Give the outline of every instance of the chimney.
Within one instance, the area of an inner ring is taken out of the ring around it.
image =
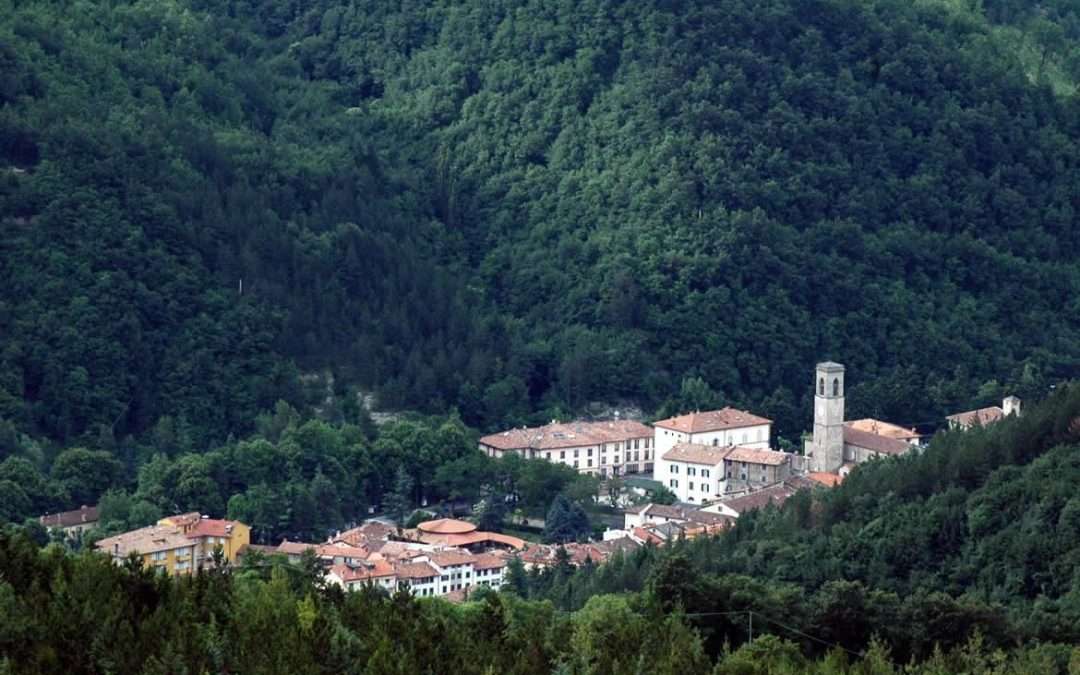
[[[1008,396],[1003,400],[1002,407],[1004,416],[1015,415],[1019,416],[1021,413],[1021,400],[1015,396]]]

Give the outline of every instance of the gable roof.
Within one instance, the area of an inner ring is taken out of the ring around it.
[[[981,426],[985,426],[1001,419],[1004,415],[1003,409],[998,406],[988,407],[949,415],[946,419],[961,427],[967,428],[976,424]]]
[[[914,429],[911,429],[887,422],[871,418],[866,418],[858,420],[848,421],[844,424],[855,429],[899,440],[908,441],[920,439],[921,435]]]
[[[715,466],[720,465],[732,448],[726,447],[720,447],[694,443],[679,443],[663,454],[662,460],[669,461]]]
[[[771,503],[780,505],[799,490],[795,486],[782,482],[732,499],[722,500],[723,505],[738,513],[762,508]]]
[[[654,426],[685,433],[696,433],[771,424],[771,420],[755,415],[747,411],[738,410],[730,407],[726,407],[719,410],[690,413],[655,422]]]
[[[394,565],[395,571],[398,577],[404,579],[425,579],[439,577],[438,571],[427,562],[401,562]]]
[[[751,448],[738,446],[731,449],[726,458],[729,461],[736,461],[755,464],[778,466],[786,463],[790,461],[791,456],[787,453],[763,449]]]
[[[145,554],[194,546],[193,542],[175,526],[167,525],[156,525],[138,529],[103,539],[97,542],[96,548],[117,557],[123,557],[133,552]]]
[[[524,449],[545,450],[596,445],[633,439],[651,438],[653,434],[652,429],[642,423],[631,420],[610,420],[593,422],[577,421],[565,423],[554,422],[545,426],[532,428],[513,429],[482,437],[479,443],[501,450],[520,450]]]
[[[843,438],[845,445],[850,445],[866,449],[884,455],[898,455],[908,452],[912,446],[906,442],[853,428],[845,425],[843,431]]]
[[[53,527],[66,528],[84,524],[89,525],[98,521],[98,507],[83,505],[80,509],[52,514],[43,515],[39,517],[39,522],[47,528]]]

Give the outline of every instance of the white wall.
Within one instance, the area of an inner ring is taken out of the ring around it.
[[[653,478],[675,493],[679,501],[699,504],[712,499],[720,493],[720,485],[724,478],[723,462],[713,466],[660,459],[657,463]]]
[[[692,434],[688,434],[660,427],[654,428],[656,452],[658,458],[677,444],[686,442],[723,447],[738,445],[747,447],[765,449],[769,448],[771,432],[771,424],[764,424],[734,429],[726,429]]]

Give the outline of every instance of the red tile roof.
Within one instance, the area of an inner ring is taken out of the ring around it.
[[[797,492],[797,488],[785,483],[780,483],[752,492],[742,496],[724,500],[720,503],[738,513],[762,508],[771,503],[779,506],[791,496]]]
[[[983,426],[993,423],[1001,419],[1004,415],[1003,408],[996,406],[989,407],[950,415],[946,419],[962,428],[966,428],[977,424]]]
[[[226,537],[230,536],[234,521],[210,519],[203,518],[190,527],[187,532],[188,538],[196,538],[208,536],[219,537]]]
[[[728,407],[719,410],[691,413],[654,422],[654,426],[673,430],[684,433],[698,433],[728,429],[771,424],[771,420],[743,411]]]
[[[899,455],[908,452],[912,447],[909,443],[902,441],[845,426],[843,432],[843,438],[845,445],[850,445],[866,449],[884,455]]]
[[[398,577],[404,579],[426,579],[440,576],[438,571],[427,562],[399,562],[394,565],[395,572]]]
[[[376,559],[354,567],[343,565],[334,565],[329,569],[346,584],[387,577],[393,577],[396,573],[394,567],[384,560]]]
[[[652,438],[654,432],[647,425],[631,420],[611,420],[613,421],[554,423],[537,428],[514,429],[482,437],[479,443],[501,450],[518,450],[527,449],[542,450],[596,445],[635,439]]]
[[[825,472],[812,472],[807,474],[807,478],[826,487],[834,487],[842,482],[842,478],[837,474]]]
[[[921,435],[914,430],[887,422],[870,418],[866,418],[858,420],[844,422],[846,425],[858,430],[909,442],[920,439]]]
[[[336,542],[343,542],[356,546],[369,546],[374,543],[387,541],[390,535],[395,531],[394,527],[378,521],[368,521],[359,526],[338,534],[332,539]]]
[[[475,557],[474,570],[497,569],[506,567],[507,561],[502,557],[491,554],[480,554]]]
[[[475,562],[475,557],[471,554],[461,550],[448,549],[434,552],[429,555],[430,561],[443,568],[451,566],[471,564]]]
[[[98,506],[89,507],[84,505],[80,509],[52,514],[43,515],[39,517],[39,522],[46,527],[53,527],[66,528],[84,524],[89,525],[98,521]]]
[[[790,461],[791,457],[788,453],[779,452],[770,450],[741,447],[736,447],[731,449],[726,458],[729,461],[735,461],[756,464],[778,466],[786,463]]]
[[[319,546],[318,544],[299,542],[291,542],[287,540],[283,540],[277,547],[277,552],[289,555],[302,555],[307,549],[317,550]]]
[[[666,461],[670,461],[715,466],[721,464],[730,451],[731,447],[719,447],[693,443],[679,443],[663,454],[662,459]]]
[[[472,532],[477,529],[475,525],[466,521],[446,518],[418,523],[417,529],[423,532],[431,534],[464,534]]]

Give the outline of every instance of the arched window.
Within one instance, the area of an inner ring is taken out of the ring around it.
[[[833,385],[833,396],[840,396],[840,384],[838,378],[834,378]]]
[[[825,383],[824,378],[820,378],[819,381],[819,395],[825,396]]]

